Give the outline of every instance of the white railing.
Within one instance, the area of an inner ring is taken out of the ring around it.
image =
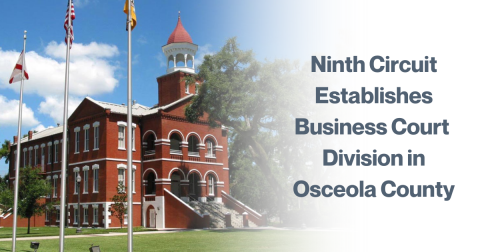
[[[192,156],[199,157],[199,152],[190,152],[189,150],[188,155],[188,156]]]
[[[150,155],[155,154],[155,150],[146,150],[145,153],[145,155]]]
[[[207,158],[216,158],[216,155],[214,154],[206,153],[205,156]]]
[[[178,150],[170,149],[170,154],[178,155],[182,155],[182,151],[180,150]]]

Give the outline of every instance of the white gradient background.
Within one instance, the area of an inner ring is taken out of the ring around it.
[[[336,213],[333,221],[350,232],[338,234],[338,239],[332,242],[327,250],[366,251],[478,251],[480,246],[477,240],[480,234],[480,192],[478,156],[480,152],[478,106],[479,84],[479,45],[480,3],[472,1],[358,1],[282,1],[265,3],[248,3],[251,11],[243,22],[243,30],[256,44],[252,47],[262,58],[290,58],[310,62],[310,55],[330,55],[334,60],[356,55],[366,63],[366,73],[312,73],[312,75],[326,77],[318,86],[329,86],[331,90],[359,90],[364,86],[373,91],[374,87],[384,87],[386,91],[401,87],[403,91],[431,91],[433,95],[433,104],[411,104],[331,105],[315,104],[315,92],[311,89],[311,100],[305,102],[305,107],[312,106],[319,110],[328,111],[327,115],[310,121],[333,122],[336,117],[342,122],[386,122],[388,127],[388,134],[383,136],[322,136],[323,148],[342,149],[347,153],[353,153],[357,149],[370,154],[374,148],[380,153],[401,153],[406,157],[408,148],[415,153],[423,153],[426,158],[426,166],[348,167],[331,167],[334,175],[327,182],[331,184],[358,185],[360,179],[367,184],[374,184],[377,189],[377,198],[316,198],[328,211]],[[380,191],[381,182],[391,179],[399,185],[435,185],[437,181],[445,185],[456,185],[451,201],[445,201],[441,198],[385,198]],[[427,56],[437,58],[437,73],[373,73],[367,65],[373,55],[389,56],[397,60],[420,60]],[[408,135],[398,136],[393,134],[390,128],[391,122],[400,116],[410,122],[440,122],[444,119],[448,119],[450,135],[412,136]],[[321,244],[314,244],[310,249],[319,250],[327,249]],[[323,181],[307,180],[311,184],[322,185]],[[302,88],[301,83],[292,83],[293,88]],[[317,137],[308,135],[305,140]],[[254,44],[247,40],[247,45]]]

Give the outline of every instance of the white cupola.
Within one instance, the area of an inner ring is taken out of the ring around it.
[[[198,45],[193,44],[192,40],[190,36],[183,26],[181,20],[179,11],[177,26],[171,34],[167,42],[168,43],[161,48],[167,60],[167,73],[171,73],[177,71],[182,71],[190,73],[195,73],[195,65],[194,61],[196,52],[198,49]]]

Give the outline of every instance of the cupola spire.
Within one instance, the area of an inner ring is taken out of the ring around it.
[[[167,73],[169,73],[181,70],[182,71],[191,73],[195,73],[194,59],[198,46],[194,44],[190,36],[183,26],[181,19],[180,12],[179,10],[177,24],[174,30],[171,34],[167,42],[167,45],[163,46],[162,49],[167,59]]]

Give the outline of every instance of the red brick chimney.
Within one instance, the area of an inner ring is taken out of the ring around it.
[[[28,140],[31,140],[33,136],[33,131],[28,131]]]
[[[13,138],[13,143],[16,144],[18,140],[18,138],[19,137],[15,136]]]

